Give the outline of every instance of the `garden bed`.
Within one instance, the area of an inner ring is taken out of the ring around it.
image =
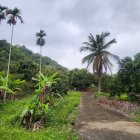
[[[121,101],[117,99],[113,98],[109,98],[105,96],[99,96],[98,98],[97,96],[97,100],[99,104],[107,108],[112,109],[124,114],[126,116],[133,120],[140,122],[140,105],[136,103],[134,103],[127,101]]]

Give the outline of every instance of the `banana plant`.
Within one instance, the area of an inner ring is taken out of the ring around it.
[[[34,86],[38,88],[34,91],[37,93],[41,93],[41,92],[44,87],[49,87],[47,88],[51,87],[52,84],[55,84],[58,79],[57,77],[56,79],[56,77],[58,73],[57,72],[50,76],[46,76],[42,73],[40,71],[38,75],[37,73],[37,78],[32,78],[32,80],[37,81],[37,84]]]
[[[38,83],[34,86],[38,89],[35,89],[35,93],[37,93],[34,98],[30,101],[26,103],[20,117],[21,117],[21,125],[29,129],[32,129],[34,132],[34,127],[36,123],[42,121],[43,125],[45,123],[46,119],[46,115],[48,112],[50,104],[50,94],[49,96],[50,89],[48,88],[51,88],[52,84],[56,83],[58,78],[56,78],[57,74],[58,73],[54,73],[54,74],[50,76],[46,76],[40,72],[37,76],[37,78],[31,78]]]
[[[46,104],[42,103],[38,100],[37,96],[34,96],[34,98],[25,104],[24,103],[24,107],[23,111],[22,111],[20,116],[21,120],[21,125],[25,127],[34,131],[37,131],[33,129],[35,128],[34,126],[38,123],[36,122],[40,122],[44,125],[46,121],[46,117],[45,117],[47,114],[49,110],[49,105],[47,102]]]
[[[15,79],[17,80],[12,80],[12,83],[11,81],[9,86],[14,92],[18,91],[22,91],[21,90],[18,86],[23,83],[25,82],[25,80]]]
[[[39,73],[37,76],[37,79],[33,78],[33,80],[37,81],[37,84],[34,86],[38,88],[36,90],[35,88],[35,93],[39,94],[38,95],[38,98],[40,102],[45,104],[51,102],[49,101],[50,95],[50,88],[52,84],[56,83],[56,82],[58,78],[56,78],[57,72],[49,76],[46,76],[40,72]]]
[[[16,79],[17,80],[12,80],[11,76],[10,78],[9,76],[9,87],[6,86],[6,77],[3,77],[1,73],[0,78],[0,92],[3,94],[6,89],[6,92],[13,95],[16,94],[17,91],[21,91],[21,90],[18,86],[24,82],[26,82],[24,80]]]
[[[7,87],[6,86],[6,77],[0,76],[0,89],[2,93],[6,90],[7,92],[11,94],[15,94],[15,92],[11,89]],[[12,82],[9,78],[9,83],[11,83]]]

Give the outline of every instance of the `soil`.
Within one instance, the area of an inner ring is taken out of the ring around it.
[[[80,112],[74,127],[74,130],[79,134],[80,140],[140,140],[140,124],[130,121],[129,118],[128,118],[122,114],[114,110],[110,110],[110,109],[104,107],[97,103],[96,99],[93,93],[87,92],[83,92],[81,97]]]

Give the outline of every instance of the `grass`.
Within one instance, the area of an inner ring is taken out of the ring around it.
[[[96,92],[95,93],[95,97],[98,97],[96,98],[101,97],[109,97],[111,95],[109,93],[105,92],[100,92],[102,93]]]
[[[76,108],[79,104],[80,100],[80,93],[78,92],[68,92],[68,94],[62,99],[56,99],[53,107],[49,109],[46,125],[46,127],[36,132],[32,132],[21,127],[19,123],[19,116],[21,112],[22,106],[25,102],[29,100],[31,98],[26,98],[21,100],[9,101],[0,104],[0,139],[3,140],[30,140],[28,139],[35,140],[77,140],[78,138],[74,132],[72,132],[72,129],[71,124],[73,124],[77,116],[77,112]]]
[[[122,101],[129,101],[129,98],[127,94],[122,94],[119,96],[115,96],[115,99]]]
[[[127,94],[122,94],[119,96],[118,96],[111,97],[121,101],[129,101],[129,98]],[[101,97],[106,97],[111,98],[110,94],[106,92],[100,92],[102,93],[96,92],[95,95],[95,97],[98,97],[96,98]]]
[[[134,112],[130,115],[132,120],[140,123],[140,111],[135,111],[137,112]]]

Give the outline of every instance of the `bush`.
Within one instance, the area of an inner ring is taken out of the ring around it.
[[[95,80],[94,76],[85,69],[73,69],[75,70],[71,70],[69,73],[70,83],[71,89],[81,90],[85,90],[89,88],[87,87],[89,87],[93,84],[95,84]]]
[[[112,96],[117,96],[115,95],[120,96],[123,90],[123,89],[122,85],[121,85],[119,80],[117,76],[114,76],[112,80],[108,86],[108,91],[111,97]]]
[[[101,88],[103,92],[108,92],[109,88],[109,87],[112,83],[114,79],[114,77],[110,75],[104,74],[103,74],[101,78]]]
[[[128,95],[127,94],[123,94],[119,96],[114,97],[117,99],[121,101],[128,101],[129,99]]]
[[[59,71],[56,77],[57,78],[57,82],[54,84],[52,84],[51,91],[51,92],[56,93],[58,93],[63,96],[63,95],[67,94],[68,91],[70,87],[69,80],[69,78],[66,73],[62,72],[63,71]]]

